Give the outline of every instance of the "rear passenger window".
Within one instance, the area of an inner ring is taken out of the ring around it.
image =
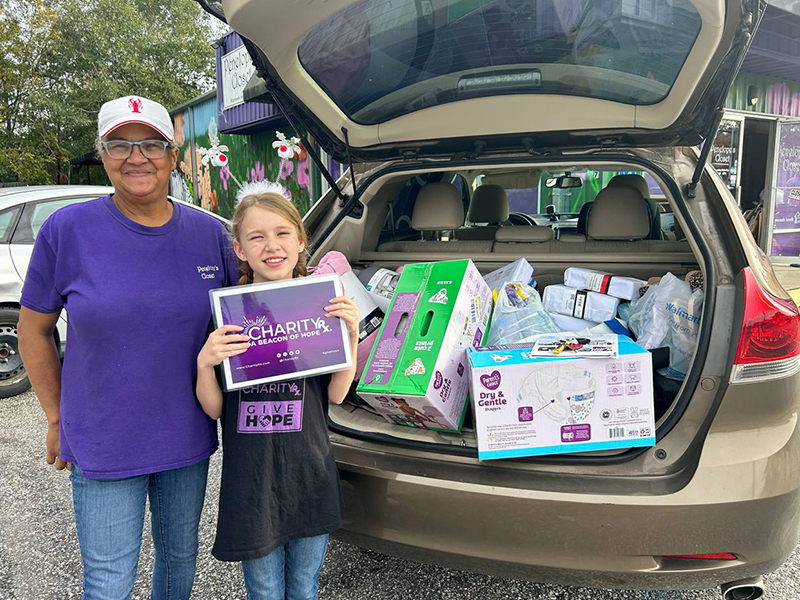
[[[0,243],[5,243],[7,242],[14,224],[20,211],[20,207],[15,207],[0,213]]]
[[[27,204],[24,209],[18,225],[10,242],[17,244],[30,244],[34,243],[40,229],[47,218],[61,208],[73,204],[90,200],[95,198],[74,198],[60,199],[51,201]]]

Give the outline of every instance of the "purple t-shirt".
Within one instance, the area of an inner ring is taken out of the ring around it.
[[[146,227],[127,218],[116,208],[109,196],[60,209],[43,224],[37,237],[22,294],[21,305],[44,314],[68,310],[68,333],[62,373],[60,458],[78,464],[87,478],[119,478],[178,468],[208,458],[217,448],[216,423],[205,415],[195,395],[196,357],[204,342],[211,313],[208,290],[234,284],[237,276],[236,259],[224,227],[216,219],[175,202],[171,220],[161,227]]]

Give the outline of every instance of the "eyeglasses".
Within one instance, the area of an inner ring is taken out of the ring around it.
[[[165,155],[169,142],[164,140],[152,139],[140,140],[142,141],[114,140],[101,142],[101,146],[112,159],[126,159],[131,155],[134,146],[138,146],[141,153],[146,159],[156,160],[161,158]]]

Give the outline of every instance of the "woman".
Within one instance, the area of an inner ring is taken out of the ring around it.
[[[47,419],[47,461],[59,471],[70,465],[74,508],[84,570],[84,599],[129,599],[133,587],[142,536],[145,502],[149,496],[156,558],[152,584],[154,600],[189,599],[195,572],[198,524],[204,498],[209,456],[217,449],[216,424],[204,414],[193,393],[197,354],[203,345],[210,316],[208,290],[236,283],[237,268],[226,232],[218,220],[168,200],[169,177],[177,161],[172,123],[164,106],[143,97],[126,96],[103,104],[98,119],[99,149],[106,172],[115,188],[115,194],[61,209],[44,223],[37,238],[22,294],[19,330],[21,354]],[[53,339],[53,330],[62,307],[69,313],[67,345],[62,369]]]

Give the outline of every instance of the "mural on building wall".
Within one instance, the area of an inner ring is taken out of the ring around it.
[[[787,116],[800,116],[800,83],[766,76],[748,73],[739,73],[728,95],[725,107],[733,109]],[[751,104],[751,98],[755,100],[755,104]]]
[[[291,192],[293,202],[304,215],[311,203],[311,184],[308,155],[304,151],[299,157],[282,162],[271,145],[276,140],[276,130],[272,129],[262,132],[244,135],[219,133],[216,118],[216,100],[212,99],[192,107],[191,111],[181,111],[173,115],[176,133],[176,142],[179,146],[178,169],[185,185],[188,195],[202,207],[229,218],[232,214],[235,202],[235,196],[240,184],[250,181],[260,181],[266,179],[281,183]],[[211,160],[202,161],[213,150],[215,137],[219,148],[226,146],[225,161]],[[197,177],[195,181],[192,176],[193,154]],[[294,133],[287,128],[279,130],[288,137]],[[192,123],[194,132],[194,141],[190,134]],[[188,122],[190,114],[193,123]]]

